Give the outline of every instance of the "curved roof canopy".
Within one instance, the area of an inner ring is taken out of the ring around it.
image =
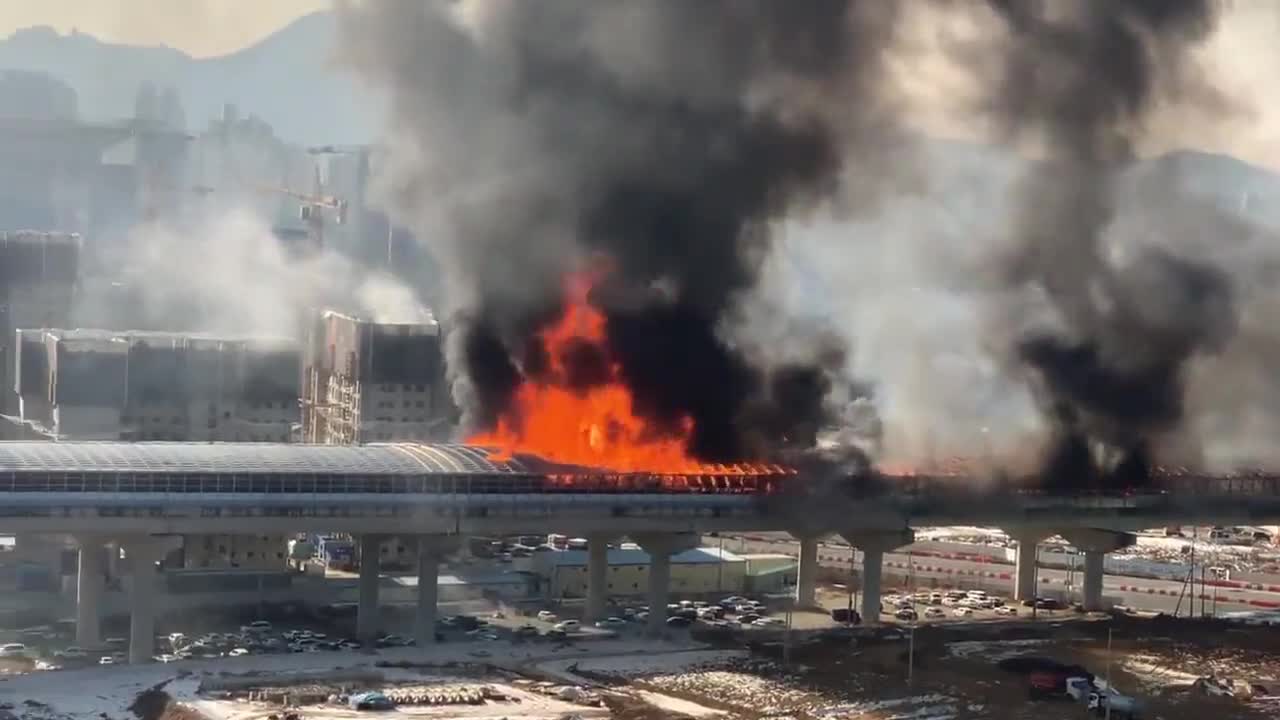
[[[353,446],[247,443],[0,442],[0,472],[26,471],[83,473],[87,472],[193,474],[309,474],[318,473],[338,475],[509,475],[534,473],[539,462],[531,458],[492,460],[485,448],[456,444],[384,444]]]

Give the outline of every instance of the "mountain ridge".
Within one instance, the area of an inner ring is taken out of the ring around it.
[[[232,103],[270,123],[279,137],[302,144],[349,143],[365,142],[374,136],[377,126],[377,99],[362,93],[355,82],[334,67],[330,55],[336,22],[331,12],[306,14],[242,50],[207,58],[196,58],[168,46],[138,46],[105,42],[91,35],[75,32],[63,35],[46,26],[23,28],[0,41],[0,68],[45,72],[69,84],[78,94],[81,118],[94,122],[132,116],[137,89],[147,81],[159,87],[173,86],[180,96],[191,129],[199,129],[220,113],[224,103]]]

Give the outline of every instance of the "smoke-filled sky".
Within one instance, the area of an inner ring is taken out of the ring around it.
[[[1222,357],[1266,367],[1265,344],[1246,330],[1272,292],[1237,258],[1277,250],[1262,230],[1188,196],[1166,172],[1150,183],[1124,175],[1143,155],[1183,146],[1274,152],[1276,141],[1262,95],[1243,90],[1280,65],[1241,22],[1274,23],[1274,11],[1212,0],[1081,2],[892,3],[814,2],[780,11],[769,1],[686,3],[678,1],[504,3],[473,0],[454,4],[353,2],[341,16],[338,58],[391,101],[387,135],[400,151],[382,186],[404,222],[426,231],[446,270],[455,325],[450,360],[462,409],[482,425],[503,409],[520,379],[546,381],[536,333],[559,301],[558,286],[583,257],[603,251],[614,265],[598,304],[608,316],[607,362],[617,363],[657,421],[691,414],[713,437],[694,437],[695,451],[711,460],[801,436],[819,412],[831,421],[838,402],[872,401],[884,415],[888,452],[915,459],[936,451],[972,454],[980,442],[996,452],[1039,438],[1051,470],[1075,481],[1143,473],[1152,462],[1217,460],[1249,433],[1221,413],[1223,393],[1240,389],[1207,370]],[[1278,392],[1251,369],[1239,374],[1261,398]],[[947,138],[978,138],[1004,150],[946,145]]]
[[[455,395],[473,423],[491,423],[522,379],[548,379],[536,335],[558,308],[564,276],[604,253],[611,269],[595,301],[609,318],[607,350],[576,349],[571,383],[590,383],[603,365],[616,364],[660,426],[690,415],[697,420],[696,454],[721,461],[810,435],[816,422],[846,419],[873,403],[883,419],[885,456],[910,459],[985,448],[997,454],[1043,440],[1050,469],[1102,478],[1158,462],[1229,463],[1275,458],[1268,439],[1280,432],[1280,388],[1269,369],[1280,363],[1280,334],[1269,320],[1280,303],[1280,242],[1272,231],[1186,193],[1173,166],[1135,170],[1135,161],[1180,147],[1216,150],[1280,169],[1280,108],[1273,80],[1280,67],[1280,11],[1270,4],[1221,0],[811,2],[785,6],[772,0],[353,1],[341,4],[335,61],[389,101],[384,140],[396,151],[378,184],[380,196],[421,237],[444,268]],[[164,42],[200,55],[235,49],[316,3],[274,3],[269,12],[218,2],[106,3],[63,1],[18,12],[0,7],[0,26],[43,22],[138,42]],[[253,298],[237,260],[204,291]],[[298,296],[313,297],[312,279],[297,278]]]

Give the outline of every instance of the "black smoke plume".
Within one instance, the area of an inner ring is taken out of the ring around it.
[[[1013,343],[1016,357],[1035,374],[1055,438],[1045,463],[1048,484],[1073,487],[1113,482],[1140,483],[1147,475],[1160,445],[1184,417],[1184,379],[1188,362],[1198,354],[1219,350],[1234,330],[1233,288],[1226,275],[1212,267],[1160,251],[1141,249],[1118,261],[1104,236],[1114,215],[1112,185],[1117,173],[1132,161],[1153,107],[1161,101],[1213,96],[1199,85],[1189,52],[1214,28],[1215,4],[1212,0],[1116,0],[1112,2],[1024,2],[1020,0],[989,0],[1008,30],[1009,46],[994,109],[1015,138],[1041,144],[1048,155],[1023,181],[1014,245],[1002,268],[1007,286],[1031,290],[1051,308],[1052,322],[1021,329]]]
[[[586,387],[599,380],[605,363],[617,363],[646,417],[667,428],[686,416],[696,423],[691,451],[705,460],[738,460],[778,445],[811,443],[840,361],[816,343],[813,360],[780,367],[753,359],[725,338],[724,323],[743,295],[752,289],[771,242],[771,223],[824,199],[839,186],[845,157],[858,157],[863,173],[873,177],[894,118],[884,83],[883,57],[894,38],[897,3],[826,0],[786,3],[773,0],[534,0],[454,3],[377,1],[342,6],[341,57],[389,98],[394,142],[403,158],[388,169],[390,199],[428,238],[447,269],[453,322],[448,358],[466,423],[481,428],[506,409],[520,378],[540,378],[549,364],[536,335],[557,313],[565,276],[602,254],[611,268],[592,292],[592,302],[607,315],[606,356],[587,347],[570,352],[571,383]]]

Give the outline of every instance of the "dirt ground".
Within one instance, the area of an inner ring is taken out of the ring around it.
[[[653,669],[633,672],[599,663],[619,686],[649,690],[723,712],[725,717],[755,720],[789,717],[801,720],[1050,720],[1089,717],[1083,707],[1065,700],[1031,701],[1026,677],[998,669],[998,660],[1026,654],[1084,666],[1103,679],[1108,673],[1115,688],[1141,699],[1146,708],[1144,718],[1174,720],[1209,718],[1216,720],[1256,720],[1280,718],[1280,704],[1260,705],[1234,699],[1209,698],[1188,689],[1196,677],[1209,674],[1273,683],[1280,681],[1280,629],[1253,629],[1243,632],[1218,626],[1121,620],[1114,623],[1084,622],[1009,628],[922,628],[915,634],[912,676],[907,674],[908,643],[901,640],[878,643],[819,645],[792,648],[790,664],[783,664],[780,650],[774,646],[748,658],[739,656],[682,668],[674,658],[665,672],[655,657],[648,660]],[[583,661],[581,670],[591,673],[592,663]],[[626,717],[643,717],[633,706]],[[1112,630],[1110,657],[1107,651],[1108,629]],[[659,711],[649,717],[672,717]]]

